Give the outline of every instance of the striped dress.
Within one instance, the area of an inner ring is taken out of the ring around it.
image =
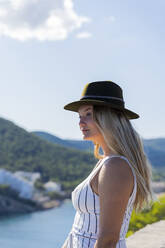
[[[113,157],[120,157],[127,161],[132,170],[134,178],[134,187],[131,195],[128,201],[126,209],[120,231],[120,237],[116,246],[116,248],[126,248],[125,236],[127,232],[131,215],[133,208],[133,203],[135,199],[137,189],[136,176],[133,168],[126,157],[118,155],[110,155],[99,161],[97,165],[87,178],[80,184],[76,187],[72,193],[72,201],[73,205],[76,210],[74,221],[72,228],[63,246],[63,247],[68,248],[94,248],[94,245],[98,237],[99,229],[99,217],[100,211],[99,196],[93,192],[92,187],[91,189],[90,182],[92,178],[93,178],[104,163]]]

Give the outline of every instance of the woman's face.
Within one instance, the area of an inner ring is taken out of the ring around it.
[[[100,131],[96,125],[96,124],[93,119],[93,106],[91,105],[82,105],[79,109],[78,111],[80,120],[79,123],[80,129],[82,132],[84,141],[85,140],[89,140],[94,142],[95,143],[101,143],[103,139],[103,137]]]

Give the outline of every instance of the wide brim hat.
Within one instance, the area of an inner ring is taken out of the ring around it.
[[[111,81],[96,81],[98,82],[93,82],[86,84],[82,93],[80,100],[72,102],[64,106],[64,109],[67,110],[71,111],[78,112],[80,106],[84,105],[105,106],[118,110],[125,112],[125,113],[129,119],[135,119],[140,118],[138,114],[126,108],[125,109],[125,105],[123,97],[123,92],[120,86],[115,83]]]

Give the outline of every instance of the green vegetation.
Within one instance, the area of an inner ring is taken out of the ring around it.
[[[159,138],[157,139],[152,139],[144,140],[143,138],[144,149],[151,163],[156,169],[163,168],[165,169],[165,155],[164,157],[165,151],[165,138]]]
[[[19,198],[19,196],[18,192],[12,189],[9,185],[5,185],[1,184],[0,187],[0,195],[12,197],[10,198],[15,199]]]
[[[44,140],[34,134],[30,133],[19,127],[13,123],[2,118],[0,118],[0,142],[1,146],[0,153],[0,168],[8,169],[13,172],[21,170],[32,172],[41,172],[41,181],[37,185],[38,188],[42,189],[42,184],[50,180],[58,182],[62,185],[62,189],[69,195],[74,188],[85,178],[87,177],[93,168],[96,162],[96,160],[91,152],[77,150],[80,149],[84,149],[85,145],[85,141],[77,141],[67,140],[67,144],[71,148],[64,147],[66,140],[61,140],[56,138],[60,144],[55,144],[49,142],[55,139],[49,136],[49,141]],[[152,154],[156,154],[154,149],[156,149],[161,152],[164,152],[162,147],[165,139],[158,139],[155,148],[154,147],[154,141],[147,143],[151,148]],[[162,171],[158,174],[157,175],[157,170],[154,175],[155,180],[160,180],[165,177]],[[162,157],[155,155],[156,161],[164,161],[165,158],[164,153]],[[86,144],[89,148],[89,143]],[[163,171],[163,166],[160,167]],[[84,146],[81,146],[83,142]]]
[[[137,215],[133,209],[133,211],[130,222],[128,231],[126,237],[130,236],[131,235],[138,230],[144,227],[148,224],[152,224],[153,223],[161,220],[165,220],[165,195],[164,195],[159,198],[159,201],[154,202],[154,203],[151,208],[152,209],[145,209],[139,213]]]
[[[42,139],[54,144],[61,145],[63,147],[74,148],[72,149],[91,151],[92,153],[93,149],[93,143],[91,141],[77,140],[69,140],[58,138],[57,136],[47,133],[48,132],[34,131],[36,132],[31,132]]]
[[[77,184],[87,176],[93,168],[94,164],[96,163],[96,159],[94,158],[93,154],[83,151],[79,151],[75,149],[71,149],[63,147],[59,145],[52,144],[40,138],[33,134],[29,133],[23,129],[17,126],[11,122],[4,119],[0,118],[0,142],[1,146],[0,153],[0,168],[8,169],[13,172],[15,171],[22,170],[32,172],[40,172],[42,177],[42,183],[46,182],[50,180],[60,182],[62,186],[62,190],[70,191],[71,192]]]
[[[54,137],[47,137],[47,141],[42,138],[42,139],[35,134],[30,133],[19,127],[13,123],[2,118],[0,118],[0,142],[1,146],[0,153],[0,168],[8,169],[13,172],[20,170],[32,172],[41,172],[41,180],[38,180],[35,185],[38,189],[43,190],[43,184],[49,180],[59,182],[62,186],[62,190],[65,191],[67,196],[69,197],[72,191],[83,179],[87,177],[94,166],[96,162],[96,160],[91,152],[85,151],[86,147],[91,148],[91,144],[85,142],[68,140],[66,145],[66,140],[54,139]],[[155,139],[153,140],[143,140],[146,153],[154,167],[153,181],[165,180],[165,139]],[[138,214],[133,212],[131,219],[127,236],[131,235],[134,232],[143,227],[147,224],[155,222],[165,218],[165,197],[160,199],[160,203],[156,202],[150,210],[145,210]],[[20,199],[17,192],[13,191],[9,186],[1,185],[0,188],[0,195],[8,196],[12,198],[31,205],[35,204],[34,202],[24,199]],[[61,199],[62,196],[53,192],[48,195],[53,199]]]
[[[54,192],[48,192],[47,194],[50,198],[52,200],[64,200],[66,197],[66,195],[63,195],[57,192],[53,191]]]
[[[152,165],[159,169],[163,169],[163,167],[165,172],[165,155],[164,157],[165,151],[165,138],[158,138],[156,139],[143,139],[143,143],[145,152],[146,153],[148,158]],[[54,144],[62,145],[63,147],[67,147],[76,149],[81,150],[87,150],[92,152],[93,150],[93,145],[91,142],[87,141],[67,140],[61,139],[57,137],[54,135],[44,132],[32,132],[36,135],[44,140]]]
[[[40,191],[45,191],[44,185],[41,180],[42,179],[39,179],[35,181],[34,186],[34,187]]]

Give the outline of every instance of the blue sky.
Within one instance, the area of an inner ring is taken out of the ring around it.
[[[14,122],[29,131],[40,130],[49,132],[62,138],[81,139],[81,135],[78,125],[78,114],[63,110],[63,106],[72,101],[79,99],[84,86],[88,82],[100,80],[111,80],[117,83],[122,87],[127,108],[139,113],[140,118],[131,122],[143,138],[150,138],[165,137],[165,116],[164,112],[165,100],[164,96],[165,88],[164,76],[165,54],[165,35],[164,28],[165,18],[164,14],[165,6],[164,0],[152,1],[144,1],[120,0],[116,1],[106,0],[79,0],[75,1],[71,0],[0,0],[0,94],[1,116]]]

